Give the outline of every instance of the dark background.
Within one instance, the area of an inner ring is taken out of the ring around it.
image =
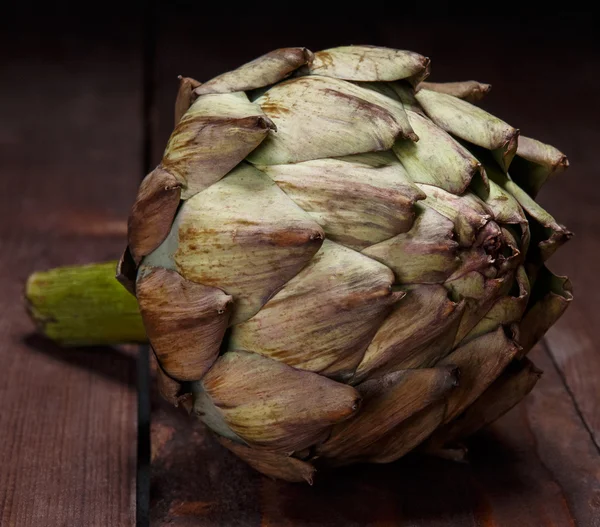
[[[600,173],[596,159],[600,146],[600,50],[597,15],[571,5],[558,12],[549,5],[505,2],[480,6],[428,1],[424,7],[396,2],[331,3],[281,2],[210,5],[200,2],[112,2],[5,5],[0,18],[0,395],[0,525],[126,525],[151,519],[153,525],[386,525],[435,526],[600,525],[600,382],[598,286]],[[440,460],[408,458],[390,466],[358,467],[323,476],[313,488],[274,482],[257,474],[216,445],[203,429],[152,396],[152,427],[149,433],[144,381],[141,385],[142,414],[137,413],[137,388],[147,371],[135,348],[62,350],[36,335],[21,305],[22,283],[30,272],[58,265],[116,258],[124,245],[125,219],[142,176],[158,162],[171,129],[178,73],[204,80],[281,46],[305,46],[314,51],[338,45],[365,43],[413,50],[432,58],[432,81],[476,79],[494,85],[483,106],[528,135],[553,144],[568,154],[572,169],[541,191],[540,202],[577,235],[549,264],[553,272],[572,276],[577,301],[530,356],[546,373],[531,397],[471,443],[471,464],[459,465]]]

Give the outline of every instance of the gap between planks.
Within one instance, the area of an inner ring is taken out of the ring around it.
[[[562,384],[571,400],[575,411],[583,426],[589,435],[594,446],[600,457],[600,445],[597,441],[592,429],[585,418],[576,398],[567,381],[564,371],[563,371],[551,350],[551,347],[546,336],[545,336],[540,340],[539,344],[551,361],[557,372]]]

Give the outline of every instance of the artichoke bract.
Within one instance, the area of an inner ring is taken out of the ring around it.
[[[394,461],[415,448],[441,453],[506,412],[532,389],[541,372],[524,356],[564,311],[572,298],[568,278],[553,276],[544,263],[572,234],[533,200],[547,179],[567,168],[567,158],[555,148],[519,135],[519,130],[475,105],[491,88],[476,82],[426,83],[431,61],[417,53],[369,46],[347,46],[314,53],[304,48],[281,48],[204,83],[182,77],[176,104],[176,125],[159,166],[143,180],[128,222],[128,247],[118,267],[118,278],[138,299],[143,322],[156,357],[161,391],[174,404],[183,404],[217,434],[219,442],[261,472],[290,481],[312,480],[315,466]]]

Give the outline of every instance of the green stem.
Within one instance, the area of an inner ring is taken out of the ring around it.
[[[29,276],[25,289],[25,295],[30,315],[42,333],[51,339],[67,346],[96,345],[105,345],[130,342],[148,342],[136,300],[115,278],[116,261],[81,266],[61,267],[42,272],[36,272]]]

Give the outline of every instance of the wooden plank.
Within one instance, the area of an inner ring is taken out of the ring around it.
[[[547,372],[531,397],[470,443],[472,464],[460,465],[435,459],[410,457],[388,466],[358,466],[320,475],[314,487],[276,482],[260,476],[218,446],[201,425],[154,397],[151,525],[241,525],[246,526],[329,525],[492,526],[539,525],[547,526],[600,525],[600,461],[589,432],[580,420],[580,410],[589,425],[597,408],[600,367],[588,343],[585,353],[568,350],[564,343],[565,361],[557,360],[558,371],[542,346],[532,351],[532,358]],[[228,20],[227,24],[189,5],[184,16],[173,8],[162,7],[158,38],[155,146],[157,163],[171,129],[177,74],[190,75],[203,81],[275,47],[303,44],[314,50],[351,42],[364,42],[414,50],[431,56],[435,80],[462,80],[472,78],[492,83],[495,88],[485,106],[527,134],[555,144],[568,153],[575,168],[541,196],[557,217],[578,232],[582,221],[586,226],[579,247],[590,259],[598,253],[593,232],[593,197],[580,219],[577,204],[584,191],[570,180],[575,170],[585,172],[587,191],[593,194],[591,146],[597,140],[591,113],[574,110],[584,95],[588,101],[594,83],[583,81],[596,71],[597,44],[591,41],[591,21],[579,19],[561,27],[560,36],[528,20],[491,22],[487,19],[435,19],[425,22],[389,12],[383,20],[366,23],[358,17],[311,19],[309,35],[302,25],[287,24],[273,16]],[[575,284],[598,283],[589,264],[585,274],[571,264],[575,241],[556,258],[554,270],[575,275]],[[595,312],[585,318],[591,326],[586,332],[566,321],[550,334],[548,342],[556,361],[557,336],[577,332],[577,338],[591,340]],[[570,82],[557,81],[556,64],[568,64]],[[560,376],[565,376],[578,403],[576,407]],[[195,14],[202,17],[202,31],[197,31]],[[567,183],[569,201],[559,202]],[[556,113],[557,101],[569,111]],[[521,44],[522,35],[527,35],[527,47]],[[589,287],[588,299],[598,287]],[[571,217],[561,217],[569,209]],[[584,347],[580,339],[575,349]]]
[[[29,272],[62,264],[79,263],[117,257],[124,244],[124,219],[134,196],[141,172],[140,71],[139,29],[131,13],[123,13],[120,19],[96,11],[92,20],[81,13],[67,13],[55,5],[51,16],[38,18],[30,8],[1,31],[2,60],[0,85],[3,113],[0,123],[0,173],[0,278],[3,292],[0,296],[0,431],[0,525],[13,526],[86,525],[132,525],[134,520],[135,449],[136,435],[135,355],[124,349],[64,350],[34,335],[22,301],[22,286]]]

